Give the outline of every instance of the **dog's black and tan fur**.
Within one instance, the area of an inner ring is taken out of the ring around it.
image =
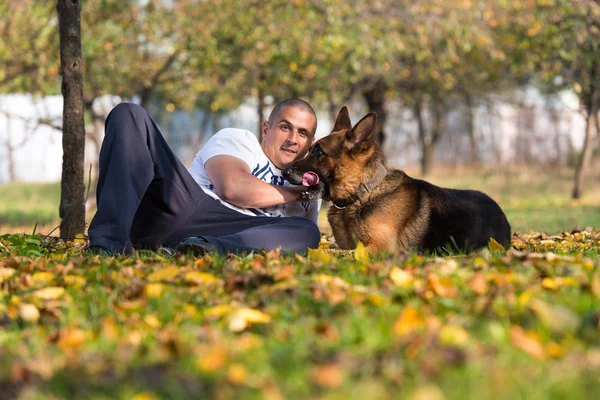
[[[328,212],[328,219],[337,243],[342,249],[353,249],[359,241],[365,244],[368,252],[420,252],[469,251],[487,246],[491,237],[508,249],[510,245],[510,226],[502,210],[494,200],[479,191],[447,189],[410,177],[400,170],[386,170],[379,145],[371,140],[376,122],[376,113],[369,113],[352,128],[347,108],[343,107],[338,116],[332,133],[315,143],[306,157],[293,163],[283,171],[284,177],[294,184],[301,184],[303,175],[307,171],[315,172],[320,177],[319,188],[311,187],[310,193],[320,193],[324,199],[332,202]]]

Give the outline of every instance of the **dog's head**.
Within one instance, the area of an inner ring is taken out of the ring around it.
[[[369,183],[375,173],[383,168],[383,158],[378,145],[372,139],[377,120],[375,112],[368,114],[352,127],[347,107],[343,106],[339,113],[332,132],[327,136],[317,141],[311,148],[307,156],[290,164],[283,172],[283,176],[293,184],[313,185],[316,181],[320,185],[324,185],[323,193],[323,199],[333,201],[346,199],[354,195],[359,185]]]

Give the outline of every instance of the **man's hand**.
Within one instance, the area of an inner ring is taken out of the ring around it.
[[[326,192],[326,188],[324,182],[319,182],[318,184],[306,187],[306,189],[301,192],[301,202],[308,202],[320,199],[324,196]]]

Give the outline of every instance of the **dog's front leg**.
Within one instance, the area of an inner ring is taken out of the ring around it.
[[[352,249],[355,247],[355,243],[349,232],[348,224],[344,214],[344,211],[333,208],[335,207],[330,207],[328,213],[328,221],[331,227],[336,243],[340,248],[345,249]]]

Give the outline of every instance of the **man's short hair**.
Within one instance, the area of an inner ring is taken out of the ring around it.
[[[273,122],[278,120],[283,110],[288,107],[292,107],[297,108],[303,111],[311,113],[315,119],[315,125],[312,134],[314,135],[316,131],[317,127],[317,117],[315,112],[311,105],[305,101],[297,98],[291,98],[282,101],[276,105],[269,116],[268,121],[269,126],[271,126]]]

